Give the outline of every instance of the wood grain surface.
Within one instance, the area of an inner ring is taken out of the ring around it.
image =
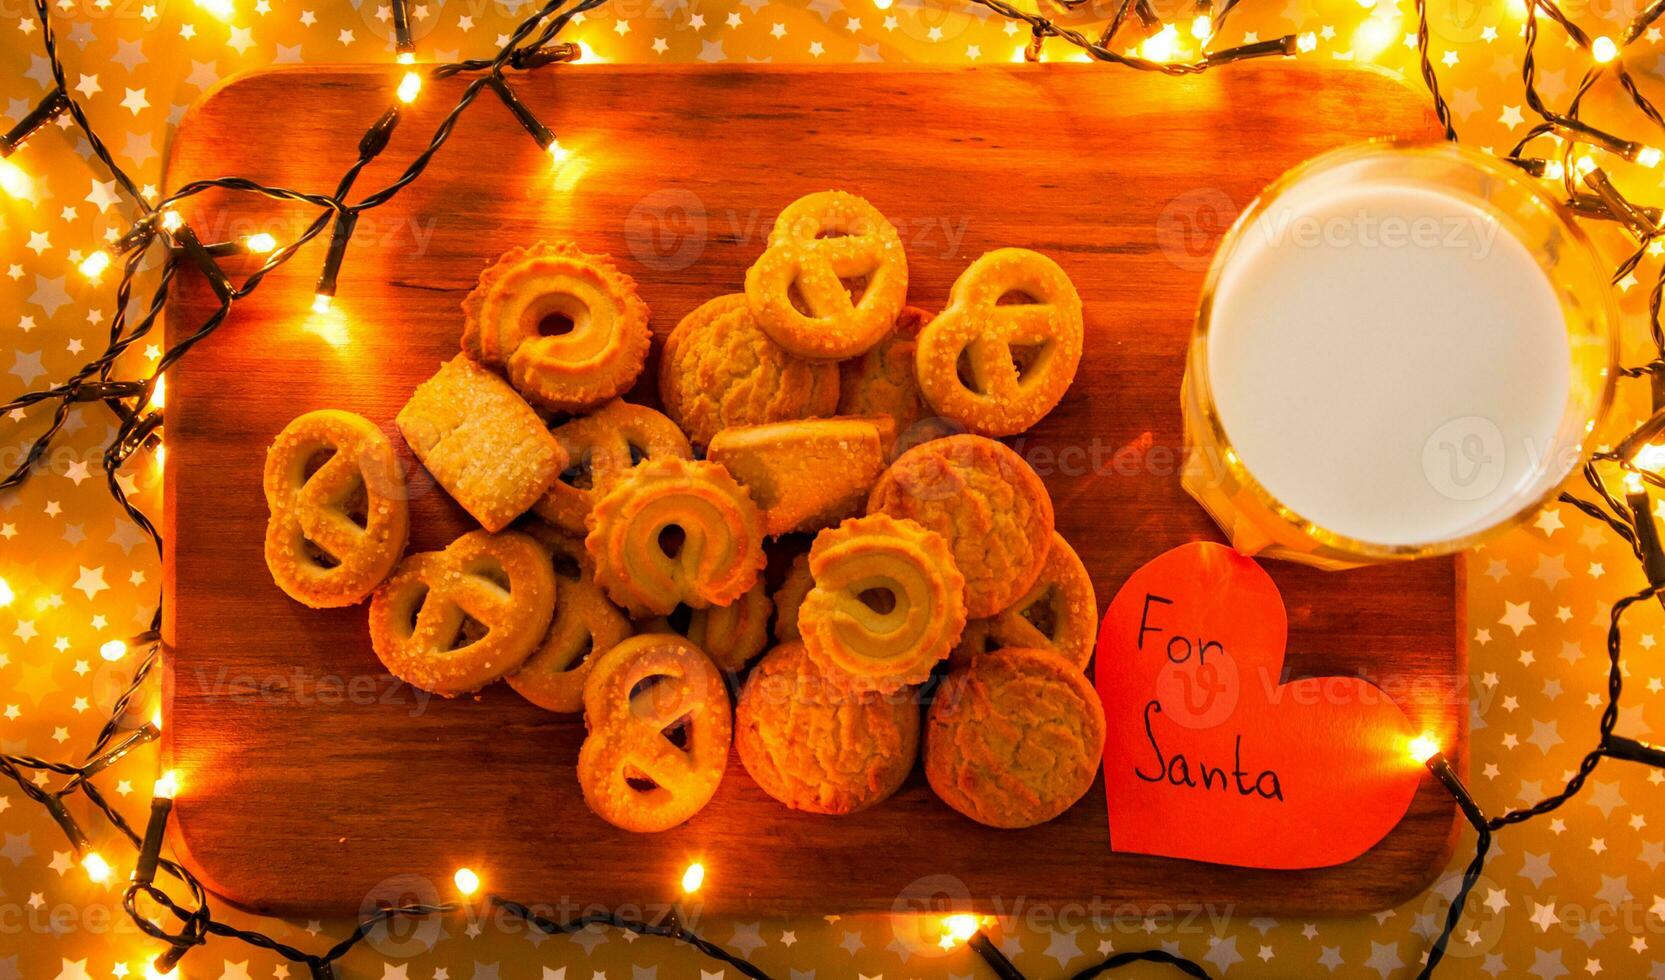
[[[1434,134],[1418,94],[1378,74],[1285,64],[1247,65],[1180,80],[1078,65],[886,69],[564,67],[515,81],[521,94],[575,156],[560,171],[487,95],[419,182],[358,222],[331,318],[307,312],[325,241],[309,244],[174,371],[167,422],[168,749],[186,787],[175,808],[176,844],[213,890],[237,904],[280,913],[352,913],[378,898],[450,896],[449,875],[460,864],[480,869],[489,890],[523,900],[645,904],[670,898],[689,859],[707,863],[706,908],[752,915],[904,910],[968,899],[985,912],[1038,903],[1208,903],[1242,912],[1352,913],[1385,907],[1422,889],[1445,863],[1454,830],[1448,799],[1427,779],[1407,817],[1378,847],[1345,867],[1305,872],[1254,871],[1111,853],[1100,786],[1057,822],[1019,833],[980,828],[937,802],[918,770],[898,796],[869,812],[837,819],[790,813],[759,791],[735,759],[713,804],[682,828],[645,838],[616,831],[584,808],[573,771],[583,723],[536,709],[500,684],[476,698],[430,700],[388,678],[370,649],[363,608],[312,612],[285,598],[265,571],[260,475],[266,444],[297,413],[324,406],[354,410],[383,425],[404,453],[392,420],[414,386],[459,348],[460,302],[484,264],[510,246],[559,237],[614,256],[638,279],[660,336],[703,299],[738,290],[777,209],[803,193],[838,186],[866,196],[898,225],[909,252],[912,303],[939,309],[956,275],[983,250],[1015,244],[1048,252],[1070,273],[1085,302],[1088,339],[1079,378],[1059,409],[1015,445],[1044,477],[1105,605],[1131,571],[1172,545],[1220,535],[1178,486],[1179,378],[1203,269],[1220,232],[1266,182],[1309,155],[1362,137]],[[1467,718],[1460,567],[1447,559],[1333,575],[1269,562],[1290,611],[1290,674],[1361,673],[1398,694],[1417,721],[1462,747]],[[332,188],[363,129],[389,101],[398,73],[380,68],[273,71],[235,80],[189,111],[171,153],[169,184],[230,172],[309,191]],[[182,210],[204,241],[264,230],[292,241],[311,213],[254,198],[205,193]],[[359,190],[385,185],[423,145],[463,83],[431,83]],[[406,456],[413,473],[413,549],[440,548],[469,522]],[[170,341],[195,328],[215,302],[192,272],[167,313]],[[227,264],[239,278],[256,266],[242,257]]]

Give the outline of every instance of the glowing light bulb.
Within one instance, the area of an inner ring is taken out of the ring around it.
[[[1560,180],[1564,177],[1565,169],[1561,161],[1557,160],[1550,160],[1546,162],[1544,174],[1545,178],[1552,180]]]
[[[150,725],[159,732],[163,729],[163,714],[159,705],[153,711],[150,721]]]
[[[126,643],[118,638],[105,642],[100,648],[100,657],[109,662],[115,662],[121,660],[126,654],[128,649]]]
[[[9,160],[0,160],[0,188],[10,197],[22,199],[32,198],[33,181],[21,167]]]
[[[558,139],[552,139],[546,150],[550,156],[554,166],[558,166],[565,162],[571,156],[570,151],[561,146]]]
[[[178,788],[178,780],[174,770],[167,770],[156,780],[153,790],[153,795],[158,798],[172,799],[176,797]]]
[[[947,950],[968,941],[980,930],[981,924],[979,917],[971,914],[955,914],[944,917],[942,921],[942,937],[939,944]]]
[[[235,8],[231,0],[196,0],[196,6],[220,20],[229,20],[235,12]]]
[[[112,262],[108,253],[102,250],[96,250],[84,258],[79,264],[78,269],[87,279],[97,281]]]
[[[1665,469],[1665,445],[1649,443],[1642,446],[1634,455],[1632,462],[1641,469],[1656,472]]]
[[[1596,38],[1591,45],[1591,54],[1594,61],[1599,64],[1605,64],[1614,60],[1618,54],[1618,45],[1609,37],[1604,35]]]
[[[1164,62],[1173,58],[1178,51],[1178,31],[1172,24],[1165,26],[1156,34],[1146,39],[1141,48],[1141,54],[1147,60]]]
[[[1425,763],[1440,751],[1438,744],[1429,734],[1421,734],[1412,739],[1407,747],[1412,758],[1419,763]]]
[[[875,8],[881,11],[887,10],[891,8],[893,0],[873,0]]]
[[[1310,52],[1315,50],[1317,46],[1317,35],[1313,32],[1307,32],[1300,35],[1297,39],[1297,47],[1300,52]]]
[[[586,42],[582,41],[577,41],[576,45],[579,51],[579,60],[582,62],[605,63],[606,59],[596,53],[592,47]]]
[[[685,894],[691,895],[699,891],[703,884],[705,875],[703,864],[696,862],[689,865],[682,876],[681,886]]]
[[[243,247],[252,254],[268,254],[277,248],[277,242],[275,237],[268,233],[261,232],[246,236],[243,240]]]
[[[332,302],[332,298],[329,294],[321,293],[317,293],[314,297],[310,308],[315,312],[321,314],[330,312]]]
[[[1586,155],[1576,159],[1574,166],[1574,170],[1577,176],[1582,177],[1592,172],[1597,169],[1597,164],[1593,157]]]
[[[1639,494],[1645,492],[1645,485],[1643,479],[1639,473],[1633,472],[1627,472],[1623,479],[1625,491],[1629,494]]]
[[[1656,168],[1665,158],[1665,153],[1658,148],[1650,146],[1644,146],[1637,152],[1635,162],[1642,166],[1649,168]]]
[[[176,980],[178,970],[176,966],[164,972],[158,966],[159,957],[148,964],[145,971],[146,980]]]
[[[1027,50],[1026,46],[1020,45],[1013,49],[1010,59],[1011,63],[1024,63],[1027,59]]]
[[[15,599],[15,595],[9,584],[4,578],[0,578],[0,608],[11,605]]]
[[[396,63],[406,65],[411,65],[415,63],[415,56],[414,52],[407,51],[396,54]]]
[[[478,874],[468,867],[458,868],[453,877],[453,882],[459,893],[466,897],[471,896],[477,892],[481,883]]]
[[[1193,20],[1190,27],[1193,37],[1200,42],[1207,42],[1212,36],[1214,28],[1212,18],[1209,14],[1200,13]]]
[[[95,883],[102,884],[110,879],[112,870],[107,861],[96,852],[88,852],[81,861],[81,866],[90,879]]]
[[[420,73],[414,70],[406,71],[398,87],[396,93],[398,98],[402,103],[410,104],[419,96],[422,86],[422,79]]]
[[[176,231],[183,226],[184,222],[183,217],[173,210],[166,210],[162,212],[160,219],[160,224],[163,230],[170,232]]]

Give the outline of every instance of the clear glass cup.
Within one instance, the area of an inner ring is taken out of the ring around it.
[[[1209,512],[1239,551],[1335,568],[1453,553],[1528,520],[1589,455],[1591,435],[1610,407],[1617,362],[1617,314],[1606,268],[1567,210],[1510,163],[1450,144],[1377,141],[1343,148],[1314,158],[1280,177],[1246,208],[1220,243],[1205,281],[1182,390],[1187,456],[1182,485]],[[1458,368],[1438,351],[1472,343],[1471,356],[1490,337],[1502,363],[1514,358],[1519,380],[1484,371],[1431,383],[1426,398],[1391,394],[1417,386],[1419,357],[1435,379]],[[1439,412],[1478,393],[1506,409],[1440,420]],[[1565,398],[1555,357],[1536,354],[1561,347],[1554,308],[1565,331]],[[1473,244],[1448,246],[1409,233],[1438,226],[1444,241],[1457,241],[1465,225]],[[1339,324],[1358,323],[1360,333],[1323,329],[1324,316]],[[1535,323],[1534,348],[1512,326]],[[1411,466],[1418,450],[1423,481],[1415,482]],[[1309,283],[1301,279],[1322,270],[1342,270]],[[1464,283],[1484,280],[1486,290],[1465,291]],[[1384,309],[1403,304],[1406,320]]]

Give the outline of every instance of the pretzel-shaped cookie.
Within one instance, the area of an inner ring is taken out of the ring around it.
[[[632,634],[631,623],[594,583],[593,566],[583,546],[583,539],[534,521],[526,523],[524,531],[549,550],[558,593],[554,616],[541,645],[517,670],[505,676],[505,682],[521,696],[547,710],[572,714],[582,710],[582,691],[596,657]]]
[[[495,534],[479,530],[462,535],[441,551],[413,554],[405,559],[372,598],[369,620],[373,649],[392,675],[418,688],[450,697],[475,691],[522,665],[550,625],[556,597],[556,580],[547,554],[530,538],[512,531]]]
[[[1084,671],[1092,655],[1099,624],[1096,597],[1091,578],[1080,559],[1063,536],[1055,532],[1039,577],[1025,595],[994,617],[970,622],[950,659],[958,666],[964,666],[977,656],[1000,648],[1011,647],[1052,650]]]
[[[583,701],[588,732],[579,755],[578,776],[587,805],[599,816],[624,830],[647,833],[669,829],[691,818],[713,797],[726,767],[732,729],[728,691],[720,673],[697,647],[679,636],[656,634],[628,638],[599,657],[586,684]]]
[[[596,499],[607,492],[641,460],[669,456],[691,459],[693,454],[688,439],[670,418],[646,407],[614,399],[590,415],[571,420],[551,430],[566,455],[568,467],[534,507],[537,514],[558,527],[581,535],[587,532],[586,519]]]
[[[647,324],[649,309],[636,292],[636,283],[605,256],[589,255],[568,242],[510,249],[482,273],[478,284],[463,301],[465,316],[463,348],[477,361],[506,369],[512,383],[528,398],[556,411],[581,411],[619,395],[631,386],[643,368],[651,337]],[[563,333],[547,333],[543,326],[551,320],[571,327]]]
[[[949,306],[920,332],[915,354],[919,389],[936,412],[978,434],[996,437],[1017,434],[1033,426],[1057,405],[1073,380],[1082,354],[1084,330],[1081,300],[1069,278],[1052,259],[1027,249],[1004,248],[986,253],[970,265],[952,287]],[[1014,295],[1025,301],[1006,305],[1002,300]]]
[[[681,603],[696,609],[731,604],[753,586],[764,564],[762,515],[745,490],[718,464],[667,457],[642,463],[594,506],[585,547],[596,564],[596,578],[612,599],[638,618],[669,614]]]
[[[768,626],[773,607],[763,577],[759,576],[757,583],[738,600],[727,605],[696,609],[680,606],[668,616],[654,619],[641,627],[643,632],[676,633],[696,644],[720,669],[733,674],[738,673],[768,645]]]
[[[265,559],[277,585],[292,598],[314,608],[344,607],[364,600],[391,571],[404,551],[408,536],[409,516],[402,469],[389,439],[368,420],[346,411],[320,410],[301,415],[287,425],[269,447],[264,470],[264,493],[270,514],[264,542]]]
[[[808,654],[830,672],[839,672],[856,682],[853,686],[888,692],[927,680],[935,663],[948,655],[965,626],[964,578],[957,569],[949,545],[942,536],[911,521],[877,514],[849,520],[816,536],[808,563],[815,583],[800,607],[797,624]]]
[[[890,331],[907,297],[908,269],[900,237],[887,219],[865,199],[843,191],[826,191],[799,198],[781,212],[770,235],[768,247],[746,274],[745,291],[751,314],[766,333],[780,346],[801,357],[836,360],[860,355],[883,339]],[[856,297],[846,285],[847,280],[865,281],[865,286]]]

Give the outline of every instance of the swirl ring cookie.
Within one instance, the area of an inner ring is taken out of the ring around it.
[[[722,428],[833,415],[838,405],[839,370],[837,364],[813,363],[788,353],[762,331],[747,310],[745,297],[737,294],[713,298],[685,316],[665,341],[659,368],[659,390],[667,413],[684,429],[695,446],[704,447]]]
[[[594,506],[585,545],[596,566],[596,580],[614,601],[638,618],[669,614],[681,603],[697,609],[731,604],[753,587],[764,564],[762,515],[747,493],[720,465],[668,457],[642,463]]]
[[[1069,278],[1051,258],[1025,249],[1005,248],[985,253],[965,270],[952,287],[949,305],[920,332],[916,350],[917,379],[923,395],[936,412],[981,435],[996,436],[1014,435],[1033,426],[1056,406],[1072,383],[1082,355],[1084,330],[1081,300]],[[1015,295],[1025,301],[1009,304],[1002,300]]]
[[[631,635],[631,624],[594,583],[593,568],[581,538],[529,521],[524,531],[549,550],[558,592],[554,617],[540,646],[516,671],[505,676],[505,682],[521,696],[547,710],[573,714],[582,710],[582,691],[596,657]]]
[[[599,817],[623,829],[644,833],[663,831],[686,821],[707,804],[717,790],[726,766],[732,731],[728,692],[721,674],[697,647],[680,637],[656,634],[629,638],[598,657],[583,693],[587,734],[580,750],[577,773],[586,803]]]
[[[568,242],[512,248],[484,270],[475,289],[465,298],[463,347],[475,360],[505,369],[514,386],[530,399],[554,411],[581,411],[614,397],[630,387],[642,371],[650,346],[649,309],[636,292],[636,283],[605,256],[589,255]]]
[[[1025,595],[995,617],[970,624],[951,658],[958,667],[974,655],[1002,647],[1051,649],[1084,671],[1092,655],[1099,625],[1096,597],[1091,578],[1075,551],[1062,536],[1055,532],[1041,574]]]
[[[268,449],[262,485],[270,514],[264,541],[265,560],[276,584],[289,596],[315,609],[348,606],[365,599],[392,570],[406,547],[409,519],[402,468],[389,439],[367,419],[346,411],[322,410],[302,414],[285,426]]]
[[[768,628],[772,605],[762,575],[756,584],[737,601],[727,605],[696,609],[680,606],[668,616],[652,620],[641,629],[645,632],[676,633],[693,642],[723,671],[738,674],[768,644]]]
[[[891,796],[905,782],[916,758],[921,716],[911,691],[893,697],[851,693],[829,679],[798,642],[777,646],[760,662],[749,677],[736,709],[735,745],[743,765],[761,789],[789,808],[815,813],[846,814],[865,809]]]
[[[768,247],[746,274],[745,293],[750,311],[765,333],[787,351],[807,358],[836,360],[860,355],[879,342],[892,327],[905,302],[909,271],[900,238],[892,224],[865,199],[843,191],[826,191],[799,198],[781,212],[770,235]],[[853,280],[863,286],[854,296],[847,284]]]
[[[1023,459],[1000,442],[974,435],[958,435],[925,443],[907,451],[884,473],[868,498],[868,511],[914,521],[946,537],[960,573],[966,577],[966,614],[974,619],[992,616],[1012,605],[1030,589],[1041,572],[1054,531],[1054,509],[1044,484]]]
[[[849,520],[816,536],[808,563],[815,584],[799,606],[798,627],[807,651],[824,669],[850,677],[860,686],[886,692],[927,680],[936,662],[947,656],[965,627],[966,615],[962,597],[965,583],[944,537],[911,521],[876,514]]]
[[[475,691],[521,666],[548,630],[555,604],[557,583],[547,554],[530,537],[512,532],[493,534],[481,530],[464,534],[441,551],[412,554],[403,561],[373,597],[368,616],[373,648],[390,673],[415,687],[450,697]]]
[[[558,527],[580,535],[587,532],[586,519],[597,498],[609,490],[641,460],[671,456],[691,460],[693,452],[686,437],[672,420],[649,407],[613,400],[588,416],[575,418],[550,430],[562,450],[569,465],[533,508],[537,514]]]
[[[1102,757],[1106,729],[1103,708],[1091,683],[1072,663],[1049,651],[1008,648],[989,653],[947,676],[938,689],[926,722],[925,770],[930,786],[945,803],[977,822],[997,828],[1024,828],[1056,818],[1084,795],[1094,782]]]

